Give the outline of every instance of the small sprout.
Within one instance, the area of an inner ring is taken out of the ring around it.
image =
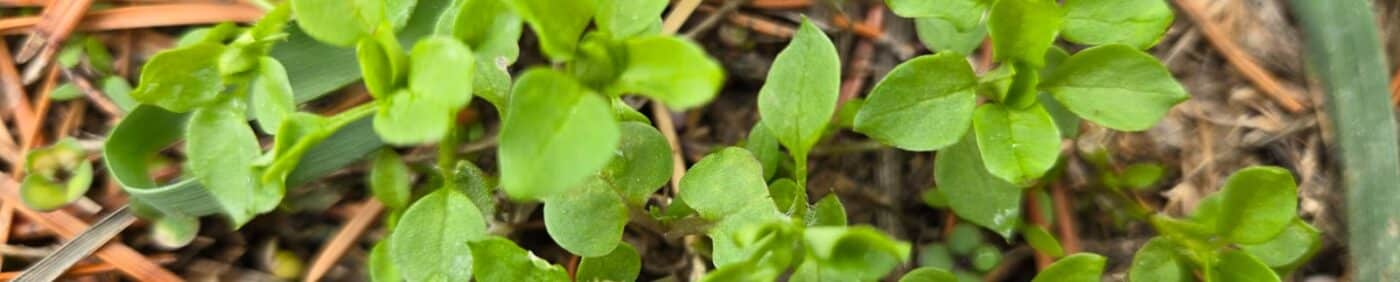
[[[93,175],[92,166],[87,160],[87,154],[84,148],[74,139],[66,138],[48,147],[36,149],[30,152],[25,161],[25,169],[28,173],[24,178],[20,187],[20,197],[26,205],[37,210],[46,211],[57,209],[81,198],[88,190],[92,182]]]

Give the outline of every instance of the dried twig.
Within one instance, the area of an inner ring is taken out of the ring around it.
[[[78,265],[70,269],[59,277],[79,277],[107,273],[118,270],[116,266],[112,264],[104,262],[98,262],[96,263],[84,264]],[[150,257],[151,260],[161,265],[172,263],[176,261],[176,256],[172,254],[158,254]],[[0,280],[12,280],[21,273],[17,271],[15,272],[6,272],[0,273]]]
[[[25,91],[24,86],[21,82],[19,75],[6,44],[0,44],[0,83],[2,83],[0,90],[4,92],[7,107],[3,115],[14,121],[18,130],[17,141],[13,143],[23,144],[24,136],[34,135],[38,130],[38,123],[34,121],[35,117],[34,111]]]
[[[1061,183],[1057,181],[1050,185],[1055,217],[1055,221],[1060,241],[1066,254],[1078,253],[1081,250],[1079,237],[1077,233],[1075,219],[1071,211],[1072,201],[1067,195],[1068,189]]]
[[[374,221],[384,208],[383,204],[374,198],[369,198],[357,207],[355,213],[321,250],[316,256],[304,277],[304,281],[319,281],[343,255]]]
[[[233,21],[238,22],[253,22],[260,18],[265,11],[256,7],[240,4],[196,3],[181,3],[177,4],[164,4],[144,5],[116,8],[93,12],[84,16],[84,20],[75,29],[83,31],[95,31],[203,24],[208,24]],[[27,31],[40,21],[38,17],[15,17],[17,18],[0,19],[0,35],[16,34]]]
[[[842,84],[839,99],[844,106],[845,102],[855,98],[859,95],[860,90],[864,89],[866,79],[870,74],[870,61],[874,51],[874,44],[868,41],[861,41],[857,45],[852,53],[848,75]],[[864,24],[877,30],[882,29],[883,19],[885,9],[883,5],[876,4],[868,10]]]
[[[1026,189],[1023,197],[1026,199],[1026,211],[1029,223],[1044,228],[1050,228],[1046,221],[1045,215],[1041,212],[1042,208],[1037,195],[1041,188]],[[1037,269],[1043,270],[1054,261],[1052,258],[1039,250],[1032,248],[1034,255]]]
[[[23,76],[24,84],[30,84],[38,79],[41,71],[48,66],[50,61],[81,19],[93,0],[71,0],[52,3],[43,10],[38,23],[31,29],[26,39],[16,55],[16,61],[23,63],[29,62]]]
[[[1306,109],[1307,105],[1306,101],[1299,100],[1300,94],[1283,86],[1277,79],[1261,66],[1241,48],[1221,26],[1210,18],[1206,10],[1198,0],[1174,0],[1178,7],[1192,20],[1205,36],[1208,42],[1212,44],[1222,56],[1253,84],[1287,111],[1297,113]]]

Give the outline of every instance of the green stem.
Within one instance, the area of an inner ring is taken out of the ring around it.
[[[793,154],[795,162],[795,175],[797,182],[804,192],[805,190],[806,192],[808,171],[807,156],[807,152],[796,152]]]
[[[444,179],[445,186],[451,186],[455,181],[455,174],[453,170],[457,161],[457,157],[456,150],[461,141],[461,135],[455,122],[449,123],[449,127],[443,138],[438,145],[438,156],[437,165]]]

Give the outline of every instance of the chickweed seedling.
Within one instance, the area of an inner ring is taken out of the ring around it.
[[[936,178],[951,209],[969,221],[1007,237],[1018,227],[1038,250],[1059,246],[1047,232],[1019,224],[1020,188],[1035,185],[1058,160],[1061,133],[1082,118],[1119,131],[1145,131],[1187,95],[1158,62],[1141,50],[1154,45],[1172,16],[1161,0],[1067,1],[1062,5],[1050,0],[888,0],[896,14],[918,19],[920,34],[942,52],[902,63],[875,87],[869,98],[837,112],[841,64],[832,41],[807,19],[775,61],[758,99],[761,118],[744,147],[720,148],[689,168],[672,203],[653,203],[651,196],[672,178],[671,148],[661,133],[621,98],[636,94],[682,110],[704,105],[717,95],[725,77],[721,66],[693,41],[660,32],[665,0],[460,0],[435,15],[432,34],[409,42],[398,36],[416,15],[417,0],[285,0],[250,28],[228,24],[197,30],[148,61],[131,96],[137,104],[111,134],[104,151],[108,168],[130,197],[137,214],[155,223],[158,238],[168,246],[187,244],[198,230],[198,216],[221,215],[236,227],[277,207],[302,166],[324,153],[315,151],[353,125],[369,119],[373,141],[403,147],[438,144],[435,165],[410,164],[389,146],[372,154],[366,183],[371,193],[389,209],[384,224],[392,231],[370,252],[370,274],[374,281],[570,281],[569,273],[507,240],[510,229],[497,210],[541,205],[547,233],[563,249],[582,258],[573,277],[579,281],[635,281],[643,263],[637,249],[621,239],[628,223],[641,219],[675,233],[707,236],[714,269],[704,281],[839,280],[879,280],[910,259],[910,245],[866,226],[848,226],[844,208],[834,194],[809,202],[807,156],[832,127],[848,127],[891,146],[914,151],[938,150]],[[1243,265],[1285,270],[1307,255],[1277,256],[1284,244],[1317,236],[1293,216],[1289,198],[1258,203],[1236,200],[1245,197],[1281,197],[1277,191],[1235,187],[1274,187],[1278,180],[1250,171],[1190,221],[1145,215],[1165,235],[1153,245],[1184,246],[1175,253],[1143,250],[1145,272],[1168,274],[1171,266],[1198,266],[1210,275],[1246,275],[1209,270]],[[372,102],[329,116],[298,111],[285,65],[268,55],[291,21],[314,40],[353,49]],[[459,157],[458,144],[471,138],[456,117],[476,96],[491,104],[501,115],[496,176]],[[57,206],[71,200],[88,164],[48,153],[33,156],[26,188]],[[1061,255],[1036,281],[1097,280],[1105,258],[1090,254]],[[168,184],[150,179],[150,157],[183,140],[186,175]],[[518,41],[528,26],[550,66],[523,66],[512,79],[509,69],[520,54]],[[1001,67],[978,75],[962,55],[990,34]],[[907,274],[901,281],[952,281],[952,273],[925,267]],[[999,250],[982,246],[971,251],[976,269],[990,269],[999,259]],[[1094,46],[1072,55],[1052,45],[1060,33],[1070,42]],[[778,174],[782,147],[795,163],[791,174]],[[270,147],[259,146],[258,133],[275,137]],[[77,172],[70,178],[56,176],[50,167]],[[498,203],[497,192],[518,206]],[[49,150],[69,151],[63,142]]]

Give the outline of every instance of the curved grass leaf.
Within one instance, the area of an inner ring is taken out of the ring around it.
[[[938,150],[957,142],[967,130],[971,123],[976,100],[977,79],[970,66],[962,55],[952,52],[944,52],[934,55],[922,56],[900,64],[876,85],[855,119],[854,130],[882,142],[905,150],[920,151]]]
[[[1050,93],[1068,109],[1083,118],[1109,128],[1124,131],[1141,131],[1152,127],[1175,105],[1190,98],[1184,89],[1154,57],[1126,45],[1105,45],[1084,50],[1068,58],[1041,82],[1040,88]]]
[[[607,101],[585,89],[568,75],[550,69],[531,69],[520,77],[513,92],[500,135],[501,144],[498,150],[502,182],[505,192],[514,199],[538,199],[558,194],[578,184],[604,167],[612,157],[620,138],[619,128]]]

